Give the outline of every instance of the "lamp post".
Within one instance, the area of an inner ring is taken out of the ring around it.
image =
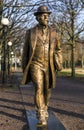
[[[10,48],[9,47],[13,46],[12,45],[12,42],[10,41],[9,40],[8,45],[8,75],[10,75]]]
[[[13,70],[13,63],[14,57],[14,53],[15,52],[11,51],[11,73]]]
[[[2,18],[1,22],[3,26],[3,77],[2,82],[5,83],[6,81],[6,39],[7,31],[7,27],[9,24],[9,20],[6,18]]]

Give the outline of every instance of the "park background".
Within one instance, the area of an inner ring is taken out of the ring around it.
[[[6,73],[10,74],[9,73],[9,71],[13,72],[14,71],[21,71],[21,62],[22,52],[25,36],[26,30],[36,25],[37,23],[33,14],[36,10],[39,5],[43,5],[43,4],[47,5],[52,12],[51,16],[50,17],[49,24],[55,28],[58,33],[59,31],[62,49],[63,59],[63,72],[66,71],[70,72],[72,77],[75,77],[75,70],[82,75],[84,66],[84,16],[84,2],[81,0],[77,1],[79,0],[72,1],[74,0],[63,0],[65,1],[57,0],[42,0],[44,1],[36,0],[10,0],[1,0],[0,3],[0,21],[4,18],[8,18],[9,22],[9,24],[7,28],[6,28],[4,33],[3,29],[3,25],[1,23],[0,26],[0,72],[3,72],[4,60],[4,56],[5,54],[5,59]],[[4,34],[5,36],[5,42],[4,39]],[[5,51],[4,49],[5,47]]]
[[[36,25],[37,23],[33,14],[40,5],[47,5],[52,13],[50,17],[49,24],[56,29],[57,32],[59,32],[61,43],[63,59],[63,69],[61,72],[57,72],[57,87],[53,90],[53,94],[50,103],[50,109],[55,113],[56,117],[60,120],[67,130],[84,130],[84,4],[83,0],[0,0],[0,130],[29,130],[27,127],[27,123],[25,115],[25,110],[23,109],[29,110],[33,110],[34,106],[33,100],[34,92],[32,87],[25,87],[21,88],[20,83],[22,76],[21,62],[22,52],[25,36],[26,30]],[[3,20],[5,23],[3,25]]]

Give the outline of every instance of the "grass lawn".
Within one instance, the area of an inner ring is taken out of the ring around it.
[[[64,69],[56,74],[59,76],[67,76],[67,77],[71,76],[71,69]],[[75,71],[75,77],[84,77],[84,67],[83,69],[79,68],[76,68]]]

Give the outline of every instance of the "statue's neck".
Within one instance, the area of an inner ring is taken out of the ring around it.
[[[43,29],[47,29],[48,27],[48,25],[45,25],[39,24],[39,27]]]

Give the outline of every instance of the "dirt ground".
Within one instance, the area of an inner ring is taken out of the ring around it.
[[[60,120],[67,130],[84,130],[84,79],[81,81],[80,79],[76,79],[62,78],[59,77],[57,80],[57,87],[53,93],[50,104],[51,108],[51,111],[52,109],[54,113],[55,112],[56,117]]]
[[[0,130],[28,130],[27,122],[25,114],[25,111],[22,100],[22,96],[19,89],[16,76],[12,76],[11,79],[12,80],[8,82],[10,83],[4,84],[5,85],[0,84]]]
[[[57,80],[57,87],[53,90],[52,91],[52,95],[50,101],[49,109],[52,111],[65,127],[66,129],[67,130],[84,130],[84,78],[82,81],[79,79],[74,79],[63,77],[58,77]],[[19,85],[17,81],[18,77],[21,78],[19,73],[16,78],[16,76],[12,77],[12,87],[11,85],[7,86],[8,85],[1,86],[0,84],[0,130],[29,130],[25,114],[25,109],[28,110],[34,109],[34,99],[33,101],[34,93],[34,87],[28,87],[21,92],[20,88],[19,90]]]
[[[52,95],[50,101],[49,108],[56,116],[61,122],[64,126],[65,126],[66,130],[84,130],[84,79],[81,79],[83,80],[76,78],[78,79],[72,79],[64,77],[58,77],[57,80],[57,86],[56,88],[52,90]],[[34,108],[34,99],[33,101],[34,93],[34,87],[29,86],[29,87],[26,88],[26,87],[22,89],[23,97],[25,104],[25,109],[28,110],[33,110]]]

